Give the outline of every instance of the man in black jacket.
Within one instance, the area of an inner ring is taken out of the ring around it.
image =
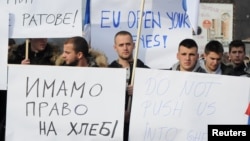
[[[60,53],[59,47],[55,45],[53,45],[49,43],[47,38],[31,38],[30,40],[29,38],[28,51],[27,53],[26,50],[26,42],[22,44],[13,46],[9,49],[8,59],[8,63],[11,64],[19,64],[42,65],[55,65],[55,62],[58,57],[59,57]]]
[[[118,59],[113,61],[109,66],[109,67],[114,68],[126,68],[127,70],[127,87],[126,91],[125,110],[125,114],[124,133],[123,140],[126,141],[128,141],[129,127],[130,112],[130,108],[129,97],[132,99],[133,90],[133,86],[131,84],[131,80],[134,60],[133,57],[133,51],[135,47],[131,33],[127,31],[118,31],[120,32],[116,33],[114,40],[114,48],[117,53],[118,57]],[[148,66],[143,63],[140,59],[137,59],[136,66],[142,68],[149,68]]]
[[[244,42],[243,42],[240,40],[234,40],[230,42],[229,47],[229,59],[232,64],[233,62],[234,67],[234,71],[236,76],[242,76],[247,75],[246,68],[247,70],[247,66],[244,62],[244,60],[246,56],[246,51]]]

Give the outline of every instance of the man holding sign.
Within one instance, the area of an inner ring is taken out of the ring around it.
[[[131,33],[127,31],[120,31],[116,33],[114,40],[114,48],[118,55],[118,59],[113,61],[109,66],[109,67],[114,68],[126,68],[127,72],[127,84],[125,108],[125,115],[124,134],[124,141],[127,141],[128,139],[129,128],[130,112],[130,108],[129,108],[131,103],[129,103],[129,96],[132,96],[133,92],[133,86],[129,84],[131,84],[131,80],[134,60],[133,59],[133,51],[135,47]],[[145,68],[149,68],[148,66],[144,64],[141,60],[137,59],[137,67]]]
[[[12,47],[9,52],[9,56],[8,61],[9,64],[24,64],[43,65],[55,65],[55,62],[57,58],[59,55],[59,47],[52,45],[48,43],[47,38],[31,38],[29,44],[25,43],[22,44],[15,47]],[[28,48],[27,46],[28,44]]]

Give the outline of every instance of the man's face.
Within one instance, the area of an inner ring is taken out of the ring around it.
[[[192,71],[194,68],[198,59],[199,55],[197,52],[197,48],[193,47],[194,48],[188,48],[184,46],[181,46],[180,45],[179,50],[177,54],[177,59],[179,60],[180,66],[180,70],[183,71]]]
[[[79,53],[76,53],[74,49],[74,47],[72,43],[67,43],[69,44],[64,44],[63,51],[63,52],[62,56],[66,64],[67,65],[72,66],[76,66],[78,63],[79,57]]]
[[[230,61],[236,65],[238,65],[242,63],[243,63],[245,57],[245,53],[243,47],[232,47],[230,53],[229,51],[229,55]]]
[[[216,70],[221,62],[222,56],[222,54],[218,54],[214,52],[209,52],[207,55],[205,52],[204,57],[205,61],[205,65],[208,70],[212,72],[212,71],[216,71]]]
[[[133,55],[134,44],[133,41],[129,35],[118,35],[115,40],[115,43],[114,47],[117,53],[119,58],[123,60],[128,60],[132,59]]]
[[[32,38],[31,40],[30,38],[31,48],[32,50],[36,52],[40,52],[44,50],[45,50],[45,48],[47,44],[47,38]]]

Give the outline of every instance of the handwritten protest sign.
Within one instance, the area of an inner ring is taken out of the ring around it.
[[[136,72],[132,108],[130,127],[130,141],[150,141],[154,140],[161,141],[186,141],[190,140],[203,141],[207,141],[207,124],[247,124],[247,116],[245,112],[248,105],[248,98],[250,87],[250,83],[249,78],[217,75],[187,72],[160,70],[141,69],[137,68]]]
[[[81,0],[74,0],[73,2],[69,0],[0,0],[0,4],[8,9],[11,14],[10,19],[10,38],[30,38],[43,37],[47,38],[58,37],[67,37],[79,35],[82,35],[82,7]]]
[[[182,0],[151,0],[149,1],[145,1],[145,4],[143,14],[142,27],[140,41],[139,58],[143,60],[146,64],[152,68],[167,68],[171,67],[176,60],[176,54],[178,47],[180,41],[185,38],[192,38],[192,28],[190,24],[189,17],[185,11],[185,7],[182,2]],[[113,48],[114,41],[114,37],[115,33],[121,30],[126,30],[132,33],[134,40],[136,39],[137,35],[136,36],[137,31],[140,13],[140,1],[128,0],[127,1],[121,0],[105,0],[101,2],[98,0],[91,0],[91,43],[92,47],[99,48],[104,51],[109,57],[109,61],[115,60],[117,57],[117,55]]]
[[[14,141],[18,140],[33,141],[51,141],[58,140],[65,141],[100,140],[104,141],[109,140],[122,140],[124,117],[125,93],[125,87],[126,83],[125,76],[125,69],[98,68],[68,67],[56,66],[49,69],[42,66],[9,65],[8,82],[8,92],[6,134],[6,141]]]
[[[0,29],[0,45],[1,49],[0,54],[0,86],[0,90],[6,90],[7,88],[7,63],[8,45],[8,23],[9,15],[6,9],[4,9],[1,5],[0,7],[0,22],[1,20]]]

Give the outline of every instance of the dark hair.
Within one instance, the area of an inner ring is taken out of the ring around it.
[[[14,39],[10,38],[9,37],[8,44],[10,46],[17,44],[16,43]]]
[[[205,47],[205,51],[203,51],[207,54],[211,52],[214,52],[218,54],[223,54],[224,53],[224,49],[223,46],[219,41],[215,40],[212,40],[208,42]]]
[[[116,38],[118,35],[128,35],[132,38],[131,39],[133,38],[131,33],[127,31],[123,30],[118,32],[117,32],[114,37],[114,42]]]
[[[230,53],[233,47],[238,48],[243,48],[243,49],[245,53],[245,46],[244,42],[243,42],[240,40],[234,40],[230,42],[229,47],[229,51]]]
[[[72,37],[66,40],[65,40],[64,44],[72,43],[74,47],[75,52],[81,52],[83,53],[85,57],[89,56],[89,46],[87,42],[84,38],[79,36],[74,36],[76,37]]]
[[[181,46],[184,46],[188,48],[194,48],[192,47],[198,48],[198,46],[196,42],[194,41],[196,40],[190,39],[186,39],[182,40],[179,44],[179,48]]]

